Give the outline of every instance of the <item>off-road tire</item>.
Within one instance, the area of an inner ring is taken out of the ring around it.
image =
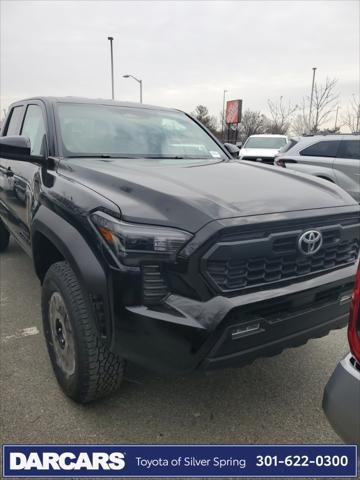
[[[118,389],[123,378],[125,363],[124,359],[110,351],[100,339],[95,326],[94,318],[88,297],[82,288],[74,272],[65,260],[52,265],[46,274],[42,289],[42,312],[44,331],[49,354],[56,377],[65,394],[78,403],[87,403],[112,393]],[[61,368],[53,341],[54,335],[51,328],[50,301],[52,297],[56,292],[60,294],[64,302],[72,331],[74,358],[74,373],[68,374]]]
[[[9,241],[10,235],[7,229],[4,225],[1,219],[0,220],[0,252],[4,252],[7,248],[9,244]]]

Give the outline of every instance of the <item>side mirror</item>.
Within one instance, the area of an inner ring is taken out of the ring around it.
[[[236,146],[240,149],[241,149],[243,144],[241,143],[243,142],[236,142]]]
[[[29,138],[24,136],[6,136],[4,137],[0,137],[0,158],[4,158],[4,159],[21,161],[25,162],[42,164],[42,165],[46,164],[46,157],[42,156],[37,156],[31,155],[31,143]]]
[[[238,158],[239,152],[240,151],[238,147],[236,145],[229,143],[224,143],[224,145],[227,150],[234,158]]]

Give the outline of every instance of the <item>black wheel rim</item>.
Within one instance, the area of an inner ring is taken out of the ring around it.
[[[56,362],[67,378],[75,373],[75,345],[73,332],[64,300],[60,293],[56,291],[51,296],[49,303],[49,320],[53,347],[55,355]]]

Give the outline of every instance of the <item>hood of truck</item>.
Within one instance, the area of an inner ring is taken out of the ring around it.
[[[258,148],[242,148],[240,151],[239,155],[240,157],[244,156],[259,157],[259,158],[264,157],[274,157],[279,151],[279,149]]]
[[[231,161],[201,163],[192,161],[162,160],[77,158],[79,159],[63,159],[58,166],[58,173],[91,189],[111,201],[118,206],[125,221],[177,227],[194,233],[209,222],[220,219],[308,210],[356,205],[353,199],[339,187],[317,178],[256,163],[246,163]]]

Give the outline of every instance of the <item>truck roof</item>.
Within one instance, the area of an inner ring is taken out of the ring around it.
[[[146,104],[142,104],[137,102],[131,102],[117,101],[109,99],[97,98],[91,98],[71,96],[62,97],[48,96],[34,96],[29,98],[23,99],[13,103],[13,104],[17,104],[23,102],[31,100],[38,100],[42,101],[46,104],[65,103],[97,104],[100,105],[111,105],[125,107],[139,108],[148,109],[152,109],[172,111],[180,111],[174,108],[171,108]]]

